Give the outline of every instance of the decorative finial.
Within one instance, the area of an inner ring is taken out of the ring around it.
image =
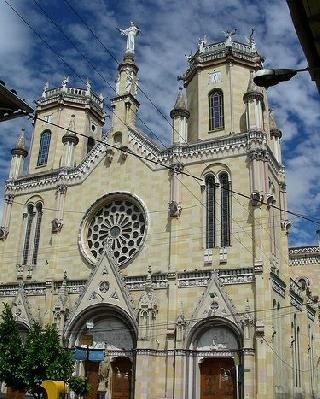
[[[135,36],[139,35],[140,31],[141,32],[139,28],[132,22],[130,22],[130,26],[126,29],[122,29],[118,28],[118,29],[122,36],[127,36],[127,43],[126,50],[126,54],[134,54],[134,48]]]
[[[256,29],[252,28],[251,33],[249,37],[249,44],[251,52],[256,52],[256,44],[254,34],[255,30]]]
[[[152,268],[150,264],[148,267],[147,281],[151,281]]]
[[[11,150],[11,154],[14,155],[21,155],[25,158],[28,154],[28,151],[26,150],[25,139],[25,133],[24,135],[25,130],[22,128],[19,135],[16,143],[14,148]]]
[[[102,103],[104,101],[104,97],[102,93],[99,93],[99,99]]]
[[[46,91],[48,90],[49,86],[49,82],[46,82],[43,89],[42,96],[44,99],[46,96]]]
[[[69,76],[65,76],[62,82],[62,88],[66,88],[69,82]]]
[[[201,54],[203,52],[208,40],[207,41],[207,37],[205,34],[202,39],[200,38],[199,37],[198,45],[198,49]]]
[[[91,85],[89,80],[87,77],[86,86],[86,95],[89,96],[90,96],[91,92]]]
[[[224,34],[226,39],[225,42],[225,46],[228,47],[232,47],[232,36],[236,35],[237,29],[233,29],[235,30],[233,32],[228,30],[227,31],[223,31]]]
[[[190,55],[185,54],[185,57],[188,63],[190,63],[193,57],[192,53],[188,54]]]

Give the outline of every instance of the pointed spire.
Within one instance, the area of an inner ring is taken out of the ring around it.
[[[176,110],[186,110],[186,99],[183,91],[181,87],[180,86],[178,94],[174,108]]]
[[[254,79],[253,72],[254,71],[250,71],[250,76],[246,92],[244,95],[244,101],[245,101],[251,97],[256,98],[263,100],[263,95],[262,91],[254,82],[253,77]]]
[[[271,137],[279,138],[279,140],[282,136],[282,133],[280,129],[277,126],[274,114],[272,110],[270,108],[269,113],[269,121],[270,133]]]
[[[186,98],[182,88],[180,86],[179,90],[175,104],[173,109],[170,113],[171,118],[173,118],[176,116],[185,116],[188,118],[190,115],[189,111],[187,109],[186,102]]]
[[[14,148],[11,150],[11,154],[14,155],[21,155],[25,158],[28,154],[28,152],[26,149],[25,141],[25,137],[24,132],[26,131],[22,128],[19,135],[16,143]]]

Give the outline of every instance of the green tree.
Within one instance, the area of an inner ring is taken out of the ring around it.
[[[0,381],[4,381],[9,386],[16,390],[23,391],[25,390],[27,386],[24,373],[24,367],[23,363],[25,356],[25,354],[23,342],[19,332],[18,326],[13,316],[10,308],[8,304],[6,304],[2,313],[2,321],[0,324]]]
[[[25,353],[24,364],[25,376],[29,389],[33,389],[38,381],[41,381],[49,379],[56,380],[68,381],[73,373],[74,367],[74,361],[71,352],[61,346],[58,333],[55,327],[48,325],[43,329],[40,324],[35,322],[32,326],[27,337],[25,344]]]
[[[34,322],[30,329],[24,342],[22,340],[19,334],[18,325],[14,319],[9,305],[5,305],[4,311],[2,313],[2,321],[0,324],[0,379],[15,389],[24,390],[34,392],[38,382],[45,380],[57,380],[68,381],[73,373],[74,367],[74,361],[72,357],[72,353],[67,349],[61,346],[59,336],[55,326],[48,325],[43,328],[39,323]]]

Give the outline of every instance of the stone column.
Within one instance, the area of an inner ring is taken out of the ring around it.
[[[14,198],[14,195],[10,194],[6,194],[4,199],[5,203],[3,211],[2,222],[2,223],[0,227],[0,240],[5,240],[9,232],[9,227],[11,218],[12,206]]]
[[[180,163],[176,163],[171,165],[171,187],[170,191],[169,212],[169,216],[172,217],[179,217],[181,213],[182,209],[181,202],[181,184],[180,180],[182,177],[181,172],[183,171],[184,165]]]
[[[67,186],[62,184],[57,187],[56,196],[56,213],[55,217],[52,221],[52,232],[55,233],[60,232],[63,226],[64,211],[64,207],[65,199],[67,191]]]

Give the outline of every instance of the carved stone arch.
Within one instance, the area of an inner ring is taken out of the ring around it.
[[[188,332],[186,339],[185,346],[186,344],[186,349],[190,349],[195,340],[199,338],[204,331],[210,329],[211,327],[215,328],[216,327],[224,327],[228,329],[233,333],[235,338],[237,342],[237,346],[229,349],[236,350],[240,349],[242,347],[243,337],[243,333],[242,329],[239,325],[228,319],[224,317],[217,316],[213,316],[201,320],[194,324],[192,328]]]
[[[123,135],[121,131],[117,131],[112,135],[113,137],[113,143],[118,146],[122,146],[123,142]]]
[[[126,350],[130,350],[136,347],[138,332],[136,321],[131,319],[127,313],[121,308],[115,305],[111,305],[106,303],[102,303],[89,306],[81,311],[71,323],[67,325],[64,335],[64,337],[69,347],[72,347],[79,344],[81,334],[87,335],[91,332],[98,334],[96,335],[102,337],[103,333],[111,333],[117,340],[122,333],[126,332],[126,337],[130,337],[132,341],[132,348],[123,348]],[[95,324],[100,324],[104,320],[112,320],[119,323],[119,327],[113,328],[103,328],[99,327],[95,332]],[[87,322],[93,322],[93,328],[87,328]],[[100,341],[102,342],[109,343],[106,341]]]
[[[230,179],[232,175],[231,170],[227,164],[219,162],[218,162],[207,165],[206,167],[202,172],[201,177],[204,178],[204,176],[210,173],[215,174],[213,175],[219,176],[220,173],[225,172],[227,173]]]
[[[20,286],[17,292],[16,296],[13,300],[11,306],[12,311],[15,321],[21,326],[21,330],[29,330],[30,327],[33,321],[33,317],[32,316],[29,302],[24,289],[23,286]]]
[[[220,179],[221,175],[226,174],[228,178],[228,182],[231,183],[231,173],[229,169],[230,168],[223,168],[218,171],[216,175],[217,175],[218,182]]]
[[[240,391],[241,382],[243,379],[243,356],[242,352],[243,344],[243,339],[242,332],[238,325],[225,317],[213,316],[208,318],[198,321],[189,332],[186,342],[186,348],[193,355],[188,357],[186,363],[185,374],[187,399],[201,399],[203,390],[209,388],[206,383],[211,379],[211,383],[216,380],[220,381],[218,385],[214,385],[211,389],[219,396],[220,389],[232,389],[232,397],[238,397],[235,393]],[[221,370],[228,371],[229,380],[228,387],[225,387],[223,382],[225,375],[221,375]]]
[[[132,299],[117,265],[113,261],[111,255],[106,248],[104,253],[91,273],[83,290],[75,304],[72,312],[70,312],[68,321],[64,326],[64,336],[69,337],[72,332],[79,324],[86,316],[97,309],[101,309],[115,312],[126,320],[129,320],[133,327],[129,327],[135,331],[138,331],[136,319],[137,315]]]
[[[298,284],[301,288],[303,290],[310,290],[311,286],[310,279],[306,276],[300,276],[296,278],[297,285]]]
[[[43,207],[44,203],[44,201],[42,197],[41,196],[36,194],[30,197],[25,201],[24,205],[24,209],[25,211],[30,204],[35,206],[40,203],[41,203]]]
[[[187,336],[189,336],[194,327],[198,322],[206,320],[212,317],[217,317],[225,320],[238,326],[239,331],[242,331],[241,319],[239,313],[228,295],[225,291],[223,285],[219,279],[217,272],[212,272],[208,285],[196,305],[192,314],[191,321],[188,326],[187,331]]]

